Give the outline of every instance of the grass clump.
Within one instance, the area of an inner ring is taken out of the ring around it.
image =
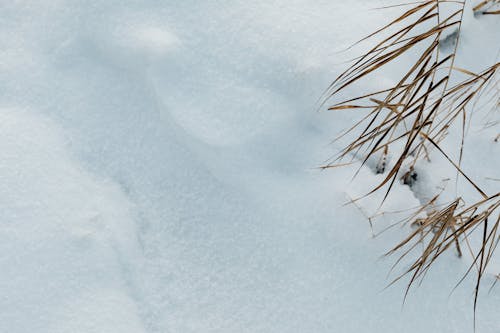
[[[402,58],[411,57],[413,63],[403,70],[398,80],[390,87],[347,98],[330,106],[329,110],[348,110],[364,112],[364,117],[347,130],[338,138],[348,136],[353,138],[331,162],[322,168],[329,168],[344,164],[346,158],[361,160],[361,165],[365,165],[369,159],[378,158],[376,172],[385,176],[367,195],[379,191],[384,191],[384,201],[398,180],[410,186],[417,178],[413,170],[418,160],[429,159],[429,150],[438,151],[472,187],[481,199],[472,203],[467,203],[459,197],[444,207],[437,206],[435,197],[419,209],[419,213],[425,213],[425,217],[410,216],[409,221],[415,229],[388,253],[400,253],[398,262],[418,248],[418,244],[424,244],[416,259],[397,280],[406,275],[410,276],[406,292],[418,279],[422,278],[440,255],[454,248],[462,256],[461,244],[465,243],[473,261],[466,275],[473,271],[477,274],[474,302],[475,310],[480,284],[486,269],[500,240],[499,226],[500,222],[500,193],[487,193],[461,168],[466,128],[472,109],[480,102],[488,102],[496,113],[500,105],[499,78],[500,63],[484,64],[484,70],[477,72],[455,66],[458,48],[467,1],[428,0],[401,5],[406,8],[400,16],[364,38],[360,42],[375,38],[380,38],[373,47],[352,62],[350,66],[334,80],[323,97],[325,101],[335,98],[346,90]],[[457,161],[450,157],[441,144],[451,126],[457,122],[461,123],[462,132],[461,141],[457,143],[460,152]],[[479,2],[473,9],[476,16],[500,14],[498,0]],[[481,234],[481,245],[474,250],[467,240],[473,232]],[[389,151],[394,155],[394,163],[388,165],[385,160]]]

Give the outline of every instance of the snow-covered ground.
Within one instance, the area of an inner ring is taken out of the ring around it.
[[[395,258],[386,259],[381,256],[410,231],[406,228],[396,228],[375,238],[362,212],[377,208],[379,197],[361,203],[362,208],[342,205],[352,197],[364,194],[381,178],[365,167],[353,183],[350,167],[321,172],[317,168],[341,147],[327,144],[354,119],[352,113],[316,112],[318,97],[344,66],[349,54],[338,52],[396,15],[402,9],[370,10],[395,1],[362,0],[148,1],[14,1],[0,0],[0,332],[74,332],[184,332],[472,332],[473,281],[467,280],[451,294],[453,287],[470,262],[458,259],[451,253],[436,264],[420,287],[413,290],[402,308],[404,282],[384,290],[391,280],[387,275]],[[480,131],[481,123],[471,129],[472,147],[483,146],[465,165],[477,177],[493,177],[498,167],[498,145],[488,145],[495,130]],[[491,44],[492,53],[479,52],[464,58],[470,68],[480,56],[487,61],[498,45],[497,24],[488,18],[483,25],[475,25],[471,14],[465,23],[463,42],[473,48]],[[500,332],[498,287],[488,295],[486,286],[478,307],[477,332]],[[397,184],[384,209],[393,210],[416,206],[420,203],[407,186]],[[390,213],[373,227],[378,230],[401,217]],[[436,167],[427,177],[440,181]],[[483,182],[490,191],[499,183]],[[497,155],[490,164],[480,162]]]

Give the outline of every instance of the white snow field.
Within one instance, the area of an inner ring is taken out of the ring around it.
[[[439,261],[403,304],[405,281],[384,289],[404,266],[387,277],[396,257],[382,257],[410,231],[409,227],[395,228],[375,238],[361,210],[372,211],[379,206],[380,194],[360,202],[361,208],[345,204],[350,198],[367,193],[381,178],[366,166],[352,183],[353,168],[320,171],[316,168],[342,147],[328,143],[357,117],[350,113],[316,112],[319,96],[355,53],[339,52],[401,12],[402,8],[371,10],[397,1],[360,0],[142,1],[0,0],[0,333],[78,333],[229,332],[238,333],[473,332],[473,276],[451,292],[471,260],[457,258],[452,251]],[[496,128],[482,129],[484,119],[480,117],[471,127],[464,167],[491,192],[499,183],[483,179],[498,176],[499,146],[491,143]],[[468,69],[483,60],[492,62],[498,49],[499,18],[474,19],[471,14],[465,18],[461,48],[479,50],[462,58]],[[499,267],[498,259],[485,279],[478,306],[476,333],[500,333],[500,289],[488,290]],[[417,206],[419,201],[408,187],[398,183],[383,209],[390,211]],[[450,171],[438,158],[433,166],[421,166],[421,173],[431,189]],[[390,214],[374,223],[377,231],[405,215]],[[458,186],[467,192],[467,183],[460,181]]]

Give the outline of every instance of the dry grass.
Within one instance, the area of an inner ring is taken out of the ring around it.
[[[403,56],[414,55],[414,63],[404,70],[398,82],[391,87],[357,96],[333,104],[328,110],[358,110],[366,113],[363,119],[339,136],[353,135],[354,139],[325,168],[336,167],[346,158],[361,159],[363,165],[372,157],[381,156],[376,172],[385,174],[383,179],[368,195],[376,191],[385,191],[385,201],[396,181],[410,175],[417,160],[428,157],[429,150],[435,150],[441,153],[483,199],[466,207],[460,198],[443,208],[436,208],[436,198],[421,207],[419,213],[426,212],[426,218],[409,217],[416,229],[389,253],[402,253],[399,261],[417,248],[417,244],[424,244],[424,250],[403,275],[411,275],[407,292],[416,280],[423,277],[430,267],[442,253],[453,247],[462,255],[460,244],[465,242],[474,260],[467,274],[474,269],[477,273],[474,307],[476,303],[481,280],[493,253],[500,239],[499,228],[500,193],[488,194],[461,168],[466,124],[470,116],[470,110],[479,102],[489,98],[496,98],[494,109],[498,110],[500,98],[498,92],[500,63],[490,64],[482,71],[477,73],[455,66],[455,62],[465,8],[465,1],[428,0],[415,3],[400,16],[359,42],[379,36],[380,40],[375,46],[354,61],[330,86],[325,96],[325,101],[336,97],[339,93],[376,73],[388,65],[396,62]],[[462,134],[459,158],[455,162],[439,145],[451,127],[457,120],[461,122]],[[487,15],[499,14],[497,8],[499,0],[480,2],[474,9],[475,14]],[[475,250],[469,246],[468,238],[473,232],[482,230],[482,246]],[[388,168],[385,158],[389,150],[395,157],[395,162]],[[443,42],[449,43],[450,38],[454,39],[451,50],[443,51]],[[442,6],[453,7],[449,14],[443,15]]]
[[[500,13],[500,9],[498,9],[500,2],[500,0],[485,0],[476,5],[473,9],[475,15],[499,15]]]
[[[432,211],[424,218],[415,219],[412,223],[414,230],[408,237],[391,250],[388,254],[403,251],[399,261],[416,249],[417,245],[423,244],[424,250],[403,274],[394,281],[396,281],[406,274],[411,274],[410,282],[405,293],[407,293],[412,283],[423,276],[440,255],[451,248],[455,247],[459,256],[463,256],[460,246],[460,239],[466,240],[467,247],[474,259],[469,269],[466,273],[467,275],[474,267],[477,271],[477,277],[475,290],[474,307],[475,309],[480,284],[486,268],[500,240],[500,217],[497,212],[500,205],[500,192],[467,207],[461,208],[461,198],[457,199],[447,206],[441,209]],[[481,246],[475,251],[467,241],[471,233],[476,232],[476,230],[482,234]]]

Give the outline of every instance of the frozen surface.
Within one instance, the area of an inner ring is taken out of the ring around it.
[[[468,280],[450,296],[451,290],[469,263],[450,254],[430,272],[422,286],[413,291],[402,309],[403,283],[385,290],[392,261],[380,257],[409,231],[400,227],[372,239],[371,230],[361,211],[376,210],[380,197],[364,203],[361,209],[342,205],[352,197],[366,193],[380,178],[364,167],[354,183],[351,168],[322,172],[315,168],[339,149],[327,143],[353,120],[352,114],[316,113],[316,100],[342,66],[348,55],[338,52],[399,12],[397,8],[383,11],[369,10],[391,1],[280,1],[0,1],[0,297],[0,331],[12,333],[45,332],[242,332],[472,332],[472,281]],[[484,146],[465,166],[481,177],[493,177],[498,165],[498,146],[488,145],[494,131],[480,131],[481,123],[471,129],[471,146]],[[497,288],[481,295],[477,332],[500,332],[498,310],[500,295]],[[463,41],[475,47],[481,43],[494,44],[497,22],[485,21],[490,30],[466,23]],[[389,211],[418,205],[418,200],[406,186],[397,185],[385,208]],[[440,183],[447,167],[438,163],[427,175],[430,184]],[[389,215],[374,226],[377,231],[402,216]],[[496,156],[492,166],[477,162],[488,156]],[[498,183],[484,182],[491,190]],[[465,58],[471,65],[476,54]]]

